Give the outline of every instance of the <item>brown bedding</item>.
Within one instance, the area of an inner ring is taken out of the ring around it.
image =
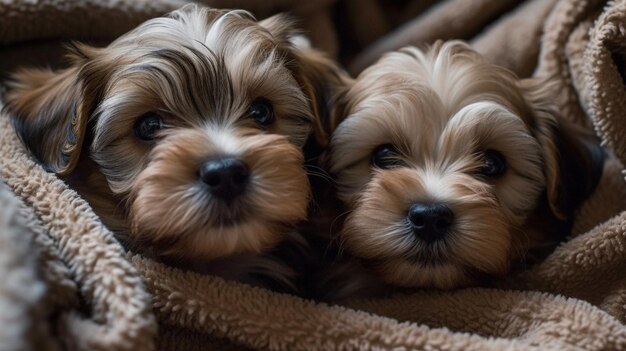
[[[351,61],[351,70],[359,71],[386,50],[409,44],[419,45],[440,38],[465,38],[490,59],[525,76],[535,74],[555,76],[560,82],[559,104],[563,113],[574,122],[596,129],[612,155],[597,190],[578,212],[573,234],[542,262],[499,283],[498,288],[473,288],[449,292],[419,291],[383,299],[349,301],[346,306],[331,306],[219,279],[173,269],[143,257],[128,255],[87,205],[75,192],[35,163],[18,140],[5,114],[0,115],[0,309],[0,350],[154,350],[237,349],[300,350],[405,349],[454,350],[626,350],[626,188],[623,167],[626,162],[626,93],[623,74],[626,70],[626,1],[573,0],[481,1],[446,0],[418,13],[401,28],[387,34]],[[41,1],[14,0],[0,2],[0,69],[8,70],[20,63],[32,61],[55,63],[59,39],[107,41],[148,18],[159,15],[186,3],[178,0],[133,1],[129,0]],[[335,54],[342,38],[331,25],[338,7],[349,8],[344,1],[333,6],[332,1],[221,1],[204,2],[225,7],[246,7],[263,16],[277,10],[292,9],[310,31],[315,43]],[[365,39],[373,40],[395,25],[376,13],[380,27]],[[377,2],[364,1],[363,13],[382,7]]]

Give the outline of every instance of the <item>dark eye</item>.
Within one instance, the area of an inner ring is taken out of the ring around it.
[[[256,121],[259,125],[266,126],[271,124],[274,122],[275,118],[273,107],[270,101],[264,98],[259,98],[252,102],[248,111],[248,115]]]
[[[150,112],[141,116],[136,122],[134,128],[135,135],[141,140],[148,141],[154,139],[156,132],[164,128],[163,123],[161,116],[154,112]]]
[[[372,157],[372,165],[378,168],[384,169],[388,169],[397,166],[401,165],[401,162],[398,158],[399,154],[397,150],[393,145],[389,144],[385,144],[377,147],[374,151]]]
[[[480,171],[483,175],[490,177],[497,177],[503,174],[506,170],[506,163],[503,155],[497,151],[493,150],[486,150],[483,154],[483,165]]]

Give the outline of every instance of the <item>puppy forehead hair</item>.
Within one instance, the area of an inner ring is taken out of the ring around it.
[[[345,120],[340,124],[334,133],[331,143],[331,150],[336,150],[332,159],[332,168],[340,169],[369,156],[374,148],[382,144],[390,143],[402,148],[411,148],[407,145],[424,130],[434,130],[430,123],[440,124],[442,121],[429,118],[422,118],[422,116],[437,115],[442,108],[441,103],[434,94],[428,94],[429,90],[423,90],[424,94],[416,93],[414,87],[405,87],[399,85],[392,89],[372,89],[352,90],[349,97],[354,103],[352,108]]]
[[[539,145],[522,119],[506,107],[492,101],[487,100],[473,103],[463,107],[448,120],[443,130],[438,134],[426,134],[437,136],[437,142],[436,152],[449,156],[461,156],[478,147],[483,149],[492,148],[517,156],[516,152],[526,151],[536,155],[539,151]]]
[[[283,68],[288,61],[289,51],[283,48],[267,29],[255,22],[251,16],[244,11],[218,11],[204,8],[200,11],[176,11],[171,18],[165,17],[158,18],[148,21],[111,44],[107,50],[118,53],[118,61],[124,61],[129,55],[137,61],[148,53],[166,49],[182,52],[197,52],[195,59],[200,59],[204,54],[209,58],[221,58],[225,59],[225,65],[231,74],[242,73],[248,80],[253,73],[269,75],[273,73],[267,71]]]
[[[397,92],[383,99],[373,98],[359,105],[357,111],[349,116],[337,129],[332,145],[337,151],[334,158],[334,168],[338,170],[369,156],[374,148],[379,145],[389,143],[393,144],[406,156],[409,163],[421,163],[428,162],[447,167],[454,163],[459,166],[458,160],[465,159],[468,163],[473,160],[472,155],[476,152],[490,148],[498,150],[505,154],[531,161],[538,159],[539,145],[522,119],[506,107],[489,100],[471,103],[450,116],[445,113],[439,100],[430,98],[419,99],[413,94],[399,94]],[[367,137],[362,136],[367,131]]]
[[[515,75],[509,71],[491,64],[466,47],[445,44],[436,50],[421,51],[415,48],[407,48],[388,54],[361,74],[347,95],[351,103],[344,125],[338,128],[333,141],[336,148],[360,151],[354,156],[365,157],[378,145],[385,143],[394,143],[398,147],[407,146],[405,151],[420,155],[428,155],[438,151],[438,142],[444,129],[449,123],[458,124],[461,120],[451,121],[465,107],[481,102],[492,104],[473,105],[468,111],[472,111],[472,118],[463,118],[465,125],[455,126],[456,132],[462,132],[466,140],[470,135],[479,141],[493,139],[497,131],[492,128],[473,128],[473,134],[466,129],[470,124],[481,125],[482,115],[490,109],[501,113],[487,113],[492,120],[495,116],[510,117],[500,130],[503,137],[509,134],[504,126],[514,126],[519,139],[534,135],[535,120],[517,82]],[[354,157],[340,155],[335,158],[335,168],[339,169],[355,161]],[[368,137],[358,141],[359,130],[367,130]],[[462,145],[457,142],[448,145]]]
[[[274,54],[278,45],[278,40],[265,28],[256,22],[251,14],[242,10],[217,10],[209,8],[200,8],[195,5],[191,5],[174,12],[167,17],[159,17],[146,22],[113,43],[113,47],[154,48],[167,48],[178,49],[180,45],[190,47],[200,51],[207,50],[228,58],[228,64],[234,67],[238,67],[245,63],[253,63],[265,60]],[[188,8],[193,8],[199,10],[187,11]]]
[[[358,78],[362,86],[381,89],[386,86],[393,88],[390,82],[396,85],[414,85],[432,90],[444,105],[446,112],[450,115],[461,107],[470,103],[477,97],[494,101],[506,106],[519,115],[529,127],[533,125],[532,114],[517,83],[518,79],[513,72],[489,62],[481,56],[464,45],[454,42],[450,42],[426,51],[422,51],[414,47],[406,47],[399,51],[386,54],[376,63],[364,71]]]
[[[149,46],[153,43],[158,43],[163,40],[173,42],[181,39],[190,40],[199,45],[210,43],[221,44],[235,38],[241,33],[255,37],[264,36],[271,40],[271,36],[267,31],[259,30],[253,15],[244,10],[219,10],[190,4],[163,17],[155,18],[145,22],[116,41],[119,45],[126,45],[131,43]]]
[[[126,64],[120,64],[111,74],[104,93],[104,98],[96,112],[99,124],[107,124],[106,115],[117,115],[118,110],[129,104],[140,103],[144,101],[158,102],[161,106],[149,106],[153,108],[165,109],[175,114],[202,116],[208,111],[225,112],[232,103],[233,95],[233,88],[231,80],[222,57],[215,55],[209,51],[201,52],[191,47],[181,46],[177,48],[163,48],[147,51]]]
[[[179,115],[187,116],[191,113],[205,119],[207,111],[216,118],[228,119],[246,112],[236,110],[245,108],[250,99],[261,96],[269,98],[277,107],[282,118],[293,121],[286,121],[293,124],[310,123],[314,118],[307,107],[308,101],[288,67],[289,59],[284,50],[277,46],[269,33],[247,18],[244,23],[250,31],[235,30],[223,35],[206,35],[204,43],[198,41],[193,34],[178,30],[169,33],[169,27],[180,29],[181,24],[167,18],[158,20],[169,26],[157,26],[157,33],[168,32],[168,36],[155,35],[146,29],[138,32],[139,47],[131,34],[110,48],[109,57],[117,66],[112,73],[104,95],[105,99],[97,110],[99,128],[109,123],[107,116],[117,116],[114,112],[133,101],[146,100],[146,95],[165,104],[162,108]],[[229,12],[219,18],[221,30],[227,29],[227,22],[243,18]],[[206,26],[191,26],[195,30],[215,32],[214,27]]]

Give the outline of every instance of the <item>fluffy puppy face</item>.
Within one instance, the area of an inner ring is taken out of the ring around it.
[[[155,247],[162,253],[196,258],[211,259],[243,252],[256,252],[270,247],[280,240],[285,227],[306,217],[309,194],[302,149],[311,134],[323,140],[316,103],[322,75],[335,69],[330,62],[313,52],[306,53],[290,45],[294,32],[287,20],[279,15],[257,23],[247,12],[216,10],[190,5],[165,17],[150,20],[102,49],[77,45],[72,56],[72,66],[64,71],[30,70],[17,74],[6,105],[16,116],[16,128],[27,145],[45,166],[61,175],[71,175],[80,159],[81,150],[95,162],[128,222],[132,241]]]
[[[570,214],[569,206],[560,206],[566,198],[561,178],[578,176],[563,174],[563,156],[559,154],[561,127],[555,115],[549,95],[550,85],[535,81],[519,81],[511,72],[488,63],[462,42],[451,42],[437,45],[425,52],[411,47],[389,54],[361,74],[346,96],[345,119],[336,130],[331,141],[331,170],[337,177],[340,198],[352,209],[341,236],[344,248],[365,261],[388,283],[400,286],[450,288],[476,283],[476,278],[485,274],[498,275],[506,273],[513,259],[522,255],[531,243],[524,226],[543,200],[550,215],[562,219]],[[578,154],[580,167],[586,163],[584,150]]]

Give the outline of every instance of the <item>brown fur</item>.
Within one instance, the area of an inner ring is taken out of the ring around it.
[[[586,138],[567,127],[559,115],[551,97],[553,86],[549,80],[520,80],[510,71],[489,63],[464,43],[454,41],[444,43],[440,42],[428,49],[407,48],[387,55],[360,75],[344,97],[344,119],[333,135],[330,148],[331,170],[336,177],[340,197],[350,210],[341,238],[342,247],[388,285],[406,287],[433,287],[447,289],[480,283],[482,276],[498,276],[508,272],[513,262],[524,258],[529,250],[555,242],[565,234],[574,211],[592,190],[601,169],[602,155],[596,140]],[[407,219],[408,207],[417,202],[423,203],[438,202],[448,206],[454,215],[453,225],[445,238],[429,244],[414,235]],[[504,156],[507,168],[504,174],[492,179],[479,174],[484,150],[495,150]],[[392,143],[400,154],[395,157],[400,166],[379,170],[370,163],[376,146]],[[543,223],[544,228],[533,227],[535,223]]]
[[[258,22],[248,12],[211,9],[196,5],[188,5],[164,17],[150,20],[101,49],[75,44],[70,55],[70,67],[60,71],[29,69],[14,74],[7,100],[7,108],[14,116],[16,130],[34,155],[45,167],[63,177],[88,200],[106,224],[136,249],[187,260],[205,261],[265,253],[277,246],[298,221],[306,220],[310,192],[303,149],[312,134],[321,148],[328,138],[322,126],[326,117],[319,107],[327,104],[346,77],[335,64],[312,49],[295,47],[291,42],[297,32],[285,16],[280,15]],[[229,205],[210,196],[198,177],[200,166],[210,158],[235,156],[247,164],[252,178],[244,196]],[[139,140],[133,131],[136,121],[145,113],[158,113],[165,127],[150,141]],[[262,126],[247,116],[249,106],[260,97],[271,101],[276,117],[273,124]],[[244,261],[264,267],[277,267],[248,257]]]

